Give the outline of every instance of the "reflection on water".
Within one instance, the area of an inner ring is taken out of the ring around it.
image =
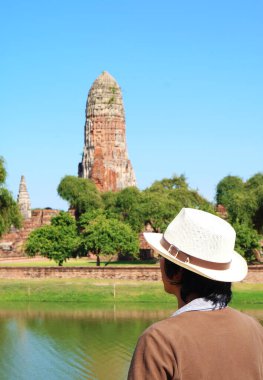
[[[24,305],[12,304],[1,305],[0,316],[0,380],[7,380],[43,380],[79,380],[83,379],[106,380],[122,380],[126,379],[129,364],[134,347],[141,332],[153,322],[169,316],[173,310],[169,309],[164,310],[165,305],[155,305],[155,309],[147,309],[145,304],[121,306],[109,305],[102,308],[96,307],[90,308],[73,304],[69,305],[61,304],[56,305],[44,304],[39,305],[35,304]],[[263,310],[257,310],[250,313],[263,322]]]

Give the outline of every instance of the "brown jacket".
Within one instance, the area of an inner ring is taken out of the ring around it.
[[[192,311],[183,313],[156,323],[147,329],[139,339],[131,364],[127,380],[259,380],[263,380],[263,327],[253,318],[228,307],[224,309],[211,311]]]

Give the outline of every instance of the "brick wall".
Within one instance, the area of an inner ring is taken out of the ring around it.
[[[7,258],[24,257],[25,255],[23,246],[27,238],[31,232],[35,229],[47,224],[50,224],[52,216],[53,217],[59,214],[59,210],[47,209],[33,209],[31,218],[24,220],[23,224],[21,229],[12,229],[7,233],[2,236],[0,240],[0,258]]]
[[[263,283],[263,265],[252,265],[247,267],[249,267],[248,275],[244,281],[244,282],[251,283]]]
[[[134,267],[0,267],[0,278],[28,279],[33,278],[86,278],[105,279],[128,280],[141,280],[156,281],[161,280],[161,275],[159,267],[142,267],[138,268]],[[258,282],[263,284],[263,265],[251,267],[250,266],[248,275],[244,282],[253,283]]]

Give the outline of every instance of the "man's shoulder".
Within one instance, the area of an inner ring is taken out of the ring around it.
[[[183,342],[185,334],[183,330],[177,322],[175,317],[170,317],[154,323],[146,329],[140,337],[139,341],[151,346],[159,345],[157,346],[162,347],[167,347],[167,345],[175,349],[178,344],[180,345],[180,342]],[[176,336],[176,341],[174,340]]]
[[[241,325],[258,329],[263,332],[263,328],[257,320],[251,316],[230,307],[225,307],[227,308],[211,311],[190,311],[174,316],[169,317],[153,324],[144,331],[145,335],[154,337],[161,336],[169,337],[175,334],[183,338],[197,330],[203,329],[216,326],[222,326]]]
[[[163,338],[167,339],[172,338],[176,334],[177,338],[181,336],[182,337],[182,339],[185,334],[185,330],[184,326],[186,322],[184,320],[189,318],[184,318],[183,314],[182,315],[174,316],[169,317],[160,321],[154,323],[145,330],[142,335],[144,338],[151,339],[156,339]]]
[[[158,334],[162,334],[164,332],[168,331],[172,328],[176,328],[175,317],[169,317],[162,320],[156,322],[151,325],[145,330],[143,334],[150,335]]]
[[[245,312],[240,311],[230,307],[225,308],[227,315],[231,316],[232,318],[241,320],[244,323],[253,324],[259,327],[263,332],[263,327],[257,319],[253,316],[252,316]]]

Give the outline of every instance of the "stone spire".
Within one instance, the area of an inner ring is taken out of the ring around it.
[[[136,186],[136,181],[134,172],[130,161],[128,157],[126,141],[126,136],[125,115],[122,97],[121,90],[115,79],[108,72],[103,72],[94,82],[89,92],[86,106],[85,143],[82,161],[79,165],[78,173],[79,177],[88,178],[94,182],[99,190],[104,191],[117,191],[130,186]]]
[[[21,213],[24,219],[28,219],[31,218],[31,206],[29,194],[27,190],[25,179],[25,178],[22,174],[21,178],[17,200],[18,205]]]

